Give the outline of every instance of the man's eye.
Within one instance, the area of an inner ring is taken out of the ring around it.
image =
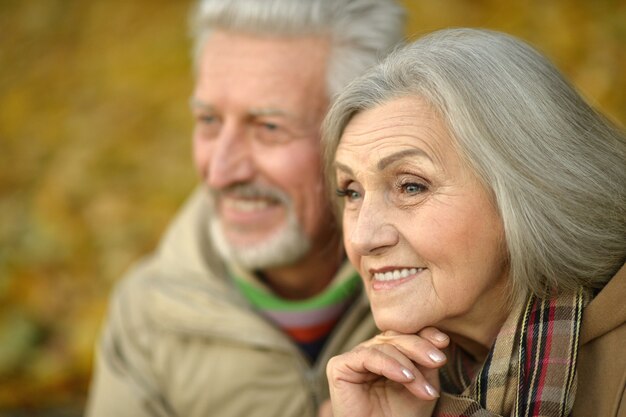
[[[289,131],[282,126],[278,124],[269,122],[260,122],[255,125],[255,136],[258,141],[264,144],[269,145],[277,145],[284,144],[290,141],[292,137]]]
[[[217,119],[215,116],[209,115],[202,115],[198,116],[198,121],[202,123],[209,124],[214,123],[218,120]]]
[[[195,135],[198,139],[209,140],[216,138],[219,134],[221,127],[220,119],[216,116],[203,114],[198,114],[196,117],[195,125],[194,129]]]

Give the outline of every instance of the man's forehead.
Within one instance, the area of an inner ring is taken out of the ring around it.
[[[207,43],[211,42],[216,45],[220,45],[226,48],[232,47],[249,48],[253,49],[272,48],[300,49],[304,45],[313,46],[313,45],[325,48],[329,47],[331,42],[330,36],[326,34],[296,35],[292,36],[284,35],[271,35],[257,34],[218,29],[212,32],[207,39]],[[304,52],[309,52],[305,49]]]
[[[234,111],[243,116],[255,117],[262,116],[280,116],[300,120],[319,119],[318,113],[325,112],[327,104],[327,64],[328,50],[322,38],[298,38],[290,39],[263,37],[259,39],[247,35],[224,33],[212,34],[207,40],[197,75],[194,96],[202,105],[193,107],[210,110],[211,105],[217,111]]]
[[[226,38],[209,37],[200,57],[197,75],[200,79],[205,78],[204,82],[210,83],[217,87],[213,81],[217,80],[220,84],[229,84],[229,88],[245,85],[265,86],[278,89],[278,85],[292,82],[313,83],[325,80],[327,73],[328,47],[320,40],[315,41],[297,38],[293,41],[284,41],[278,38],[264,39],[257,42],[252,38],[237,39],[231,42]]]

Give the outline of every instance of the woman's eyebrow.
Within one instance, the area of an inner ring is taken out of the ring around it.
[[[377,164],[378,170],[382,170],[392,163],[403,158],[411,156],[416,156],[427,159],[427,160],[432,162],[432,160],[428,154],[422,150],[414,148],[396,152],[381,159]],[[349,174],[353,174],[352,169],[348,166],[335,160],[334,165],[336,168]]]
[[[432,159],[430,157],[427,153],[420,149],[412,148],[413,149],[408,149],[394,153],[383,158],[377,163],[377,169],[382,170],[390,164],[396,161],[406,157],[413,156],[418,156],[427,159],[432,163]]]
[[[334,164],[336,168],[348,174],[352,175],[353,173],[352,169],[348,166],[340,162],[335,161]]]

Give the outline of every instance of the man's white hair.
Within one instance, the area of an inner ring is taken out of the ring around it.
[[[224,30],[263,36],[294,37],[317,35],[329,37],[331,44],[331,53],[327,70],[327,92],[331,100],[346,85],[387,54],[404,38],[405,9],[393,0],[200,0],[191,15],[191,24],[194,41],[194,56],[197,63],[203,46],[213,30]]]

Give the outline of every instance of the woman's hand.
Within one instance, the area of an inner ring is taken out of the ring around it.
[[[422,330],[416,335],[408,335],[387,331],[359,345],[351,351],[332,358],[327,365],[327,369],[333,417],[413,417],[431,416],[439,396],[439,382],[438,369],[447,361],[441,350],[449,344],[449,338],[434,328],[430,327]]]

